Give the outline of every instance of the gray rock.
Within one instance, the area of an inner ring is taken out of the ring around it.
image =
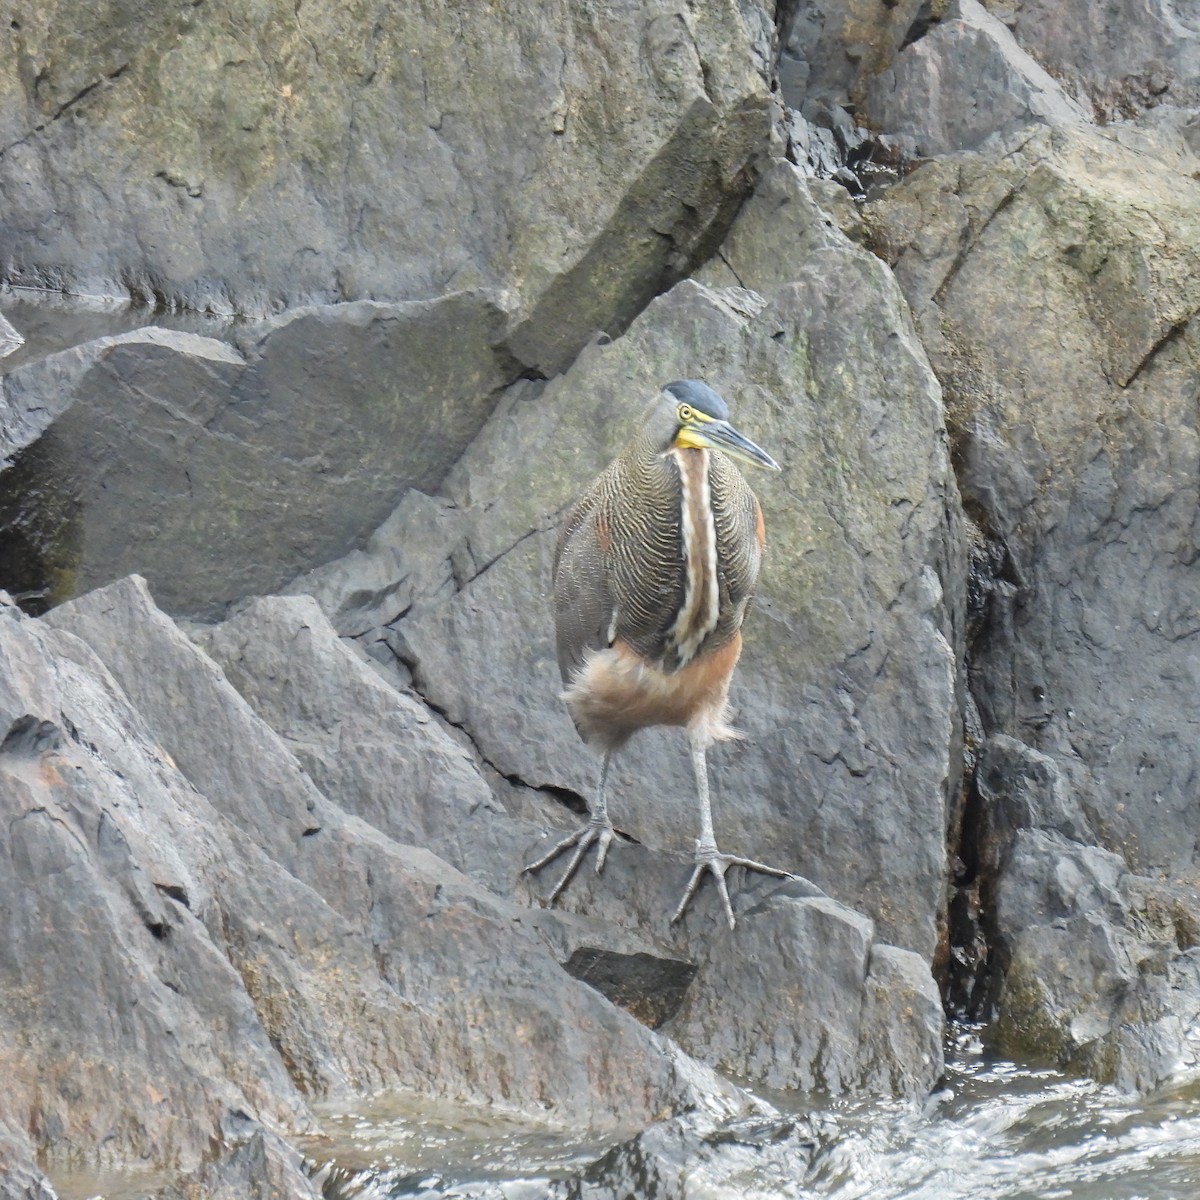
[[[1100,8],[1083,0],[985,0],[986,6],[1010,27],[1018,42],[1050,70],[1076,90],[1081,101],[1090,103],[1100,120],[1129,117],[1160,104],[1195,104],[1200,97],[1200,30],[1187,7],[1167,0],[1116,0]]]
[[[978,752],[974,781],[981,803],[980,826],[976,836],[988,866],[993,871],[999,867],[1016,832],[1025,829],[1037,829],[1059,833],[1071,840],[1083,843],[1094,842],[1094,834],[1065,774],[1054,759],[1005,734],[996,734],[985,742]]]
[[[277,1135],[253,1122],[245,1121],[246,1132],[238,1131],[237,1140],[227,1137],[226,1146],[220,1155],[180,1181],[156,1193],[151,1200],[248,1200],[260,1197],[276,1200],[321,1200],[320,1182],[307,1171],[301,1154]]]
[[[826,212],[813,193],[813,181],[805,179],[801,170],[789,162],[776,159],[765,172],[718,252],[692,279],[712,288],[746,287],[769,299],[797,278],[796,263],[823,249],[845,248],[846,242],[832,216]]]
[[[880,232],[945,384],[965,494],[997,562],[996,578],[985,584],[984,623],[972,653],[972,683],[986,733],[1013,736],[1058,761],[1099,840],[1141,874],[1188,875],[1197,861],[1192,788],[1197,742],[1192,659],[1183,649],[1197,627],[1193,584],[1196,428],[1192,400],[1200,270],[1200,185],[1177,169],[1183,151],[1146,135],[1133,147],[1104,132],[1040,131],[1008,150],[926,167],[872,206],[868,220]]]
[[[230,1110],[253,1111],[279,1128],[304,1128],[308,1112],[220,940],[246,928],[255,890],[272,886],[270,863],[254,846],[232,842],[218,815],[179,776],[103,667],[77,638],[37,624],[8,608],[0,610],[0,638],[6,670],[0,678],[0,802],[4,807],[6,935],[0,955],[2,1041],[7,1061],[0,1119],[23,1138],[45,1167],[139,1160],[194,1164],[207,1149],[221,1115]]]
[[[344,553],[379,523],[407,487],[434,488],[478,429],[516,368],[495,345],[504,316],[491,297],[476,293],[410,304],[356,303],[293,311],[246,339],[242,355],[226,343],[183,332],[151,329],[105,338],[19,368],[0,381],[0,455],[8,455],[40,437],[22,456],[22,471],[0,475],[0,507],[12,538],[51,575],[54,602],[135,571],[145,572],[169,611],[213,616],[230,600],[279,585],[302,568]],[[28,496],[53,498],[33,508]]]
[[[1197,861],[1192,779],[1196,772],[1195,670],[1188,647],[1195,630],[1194,548],[1197,489],[1194,395],[1200,190],[1191,175],[1197,163],[1175,131],[1043,130],[1014,139],[1001,148],[928,165],[871,206],[866,217],[904,287],[944,385],[965,502],[981,528],[969,675],[985,743],[976,772],[981,818],[965,834],[978,862],[984,925],[989,891],[998,896],[991,938],[1013,948],[997,1018],[1006,1045],[1134,1086],[1149,1086],[1186,1066],[1155,1049],[1157,1013],[1178,1032],[1191,1022],[1190,948],[1198,944],[1190,887]],[[1172,926],[1142,937],[1145,906],[1130,896],[1162,879]],[[1013,837],[1022,855],[1005,858]]]
[[[513,858],[529,840],[529,831],[513,830],[503,838],[503,813],[467,751],[449,737],[424,706],[388,685],[336,633],[311,597],[274,597],[256,600],[201,637],[201,643],[256,712],[289,747],[306,774],[329,800],[400,842],[427,847],[500,892],[510,892],[519,866]],[[497,839],[508,849],[507,862],[497,852]]]
[[[1094,837],[1065,773],[1054,759],[1004,735],[995,735],[981,747],[974,779],[979,799],[978,828],[972,831],[978,873],[990,900],[986,917],[992,945],[985,984],[993,1011],[988,1035],[1003,1054],[1085,1073],[1128,1090],[1149,1091],[1164,1084],[1180,1084],[1200,1075],[1200,978],[1197,974],[1199,898],[1194,889],[1133,875],[1119,856],[1090,844]]]
[[[1147,1092],[1164,1085],[1178,1086],[1200,1078],[1200,948],[1193,942],[1196,894],[1185,897],[1160,884],[1129,874],[1119,856],[1040,831],[1021,831],[1015,839],[998,882],[995,915],[1001,931],[998,1009],[990,1033],[1002,1053],[1085,1073],[1126,1090]],[[1181,950],[1180,931],[1193,943]]]
[[[9,1127],[4,1119],[0,1117],[0,1200],[59,1200],[57,1193],[43,1173],[33,1164],[33,1150],[26,1132],[18,1133]]]
[[[685,1047],[703,1047],[703,1056],[728,1073],[772,1087],[839,1095],[859,1092],[927,1096],[941,1074],[943,1022],[940,998],[927,966],[915,953],[874,945],[872,921],[827,898],[794,898],[781,889],[768,898],[728,936],[714,937],[680,1011],[663,1027]]]
[[[599,469],[628,435],[630,379],[649,390],[670,376],[694,372],[739,381],[739,420],[792,464],[786,500],[762,488],[771,544],[763,601],[747,627],[745,685],[735,696],[753,736],[730,769],[714,754],[719,832],[725,843],[777,861],[784,845],[825,888],[871,908],[884,941],[893,936],[931,952],[942,893],[944,797],[929,779],[949,780],[955,658],[942,628],[942,593],[933,563],[954,573],[952,489],[937,437],[939,400],[895,298],[874,260],[851,249],[815,206],[795,169],[782,163],[769,172],[761,201],[747,207],[713,273],[732,271],[749,286],[713,292],[693,284],[678,286],[616,343],[593,345],[563,380],[508,395],[435,499],[410,494],[366,551],[294,582],[294,590],[311,585],[339,629],[362,643],[394,646],[420,692],[453,727],[463,730],[486,767],[524,787],[591,794],[595,774],[559,704],[547,591],[555,521],[584,478]],[[635,832],[642,846],[615,845],[603,877],[584,868],[559,903],[566,918],[594,925],[541,930],[564,954],[604,947],[635,957],[638,937],[658,960],[704,961],[727,942],[713,898],[705,891],[679,928],[666,923],[685,881],[694,800],[683,748],[662,731],[629,748],[614,805],[619,826]],[[758,1079],[827,1079],[835,1088],[917,1092],[937,1078],[941,1016],[926,963],[865,933],[852,966],[822,956],[826,1009],[849,1014],[861,1051],[811,1038],[779,1013],[795,1014],[793,961],[759,955],[755,1058],[742,1045],[737,1068]],[[688,1043],[699,1057],[729,1065],[729,1004],[720,970],[703,968],[683,1000],[708,1016],[693,1023]],[[774,882],[734,879],[737,937],[761,947],[779,935]],[[868,453],[858,440],[882,418],[864,413],[877,371],[910,407],[890,409],[889,433]],[[756,243],[782,211],[806,260],[789,283],[776,255]],[[265,634],[264,601],[248,612],[237,646],[286,637]],[[882,669],[871,642],[885,628],[892,645],[916,649]],[[808,789],[790,746],[812,742],[822,749],[808,760],[818,786]],[[826,486],[843,496],[831,518],[807,505]],[[268,652],[257,659],[289,689],[292,669]],[[884,535],[876,524],[898,514],[886,499],[901,489],[904,520]],[[777,744],[755,747],[754,725],[783,727]],[[905,744],[892,769],[870,746]],[[828,388],[820,418],[805,397],[819,386]],[[862,555],[841,540],[842,523],[852,545],[873,547],[865,580]],[[235,667],[249,696],[272,692]],[[848,391],[837,373],[848,361],[861,373]],[[833,593],[847,605],[834,617],[819,596]],[[849,477],[865,490],[860,502],[844,490]],[[855,928],[871,922],[832,905]],[[536,839],[510,869],[535,857]],[[554,825],[579,821],[564,810]],[[904,712],[904,730],[888,724]]]
[[[740,893],[738,932],[730,939],[718,912],[674,928],[666,922],[688,875],[686,860],[617,845],[602,879],[586,870],[574,886],[586,917],[540,913],[530,923],[567,970],[655,1028],[686,1002],[689,1022],[667,1030],[702,1061],[773,1086],[810,1086],[818,1077],[832,1089],[903,1094],[929,1090],[940,1068],[941,1011],[928,967],[914,955],[877,944],[869,921],[827,900],[815,901],[865,934],[856,956],[843,954],[846,939],[821,938],[801,920],[793,933],[787,925],[798,895],[820,895],[810,884],[761,881]],[[311,597],[257,599],[221,625],[198,636],[254,709],[286,742],[326,797],[395,837],[429,847],[500,895],[536,904],[539,887],[517,873],[536,854],[542,828],[504,813],[461,749],[412,698],[398,694],[337,636]],[[815,1012],[796,1000],[796,963],[845,1027],[843,1039],[828,1037]],[[731,1054],[728,1030],[736,1011],[737,1049]],[[771,951],[775,943],[792,945],[794,954]],[[632,923],[641,941],[622,931]]]
[[[613,1148],[555,1194],[568,1200],[623,1200],[630,1196],[652,1196],[659,1200],[685,1200],[693,1195],[752,1195],[762,1188],[764,1178],[786,1185],[804,1177],[816,1144],[804,1124],[770,1112],[736,1121],[717,1122],[689,1116],[661,1122]]]
[[[1036,60],[1020,47],[1007,27],[975,0],[952,0],[944,18],[925,35],[900,51],[889,67],[866,82],[864,117],[873,127],[909,139],[916,155],[933,156],[973,148],[993,134],[1007,134],[1034,122],[1055,125],[1083,123],[1090,119]]]
[[[143,362],[139,380],[152,394],[169,394],[172,377],[189,367],[196,372],[225,370],[224,381],[229,389],[242,359],[233,348],[217,340],[153,327],[149,327],[83,344],[45,358],[27,367],[4,375],[0,395],[0,455],[7,460],[40,437],[53,422],[71,409],[82,389],[86,395],[91,372],[115,358],[117,371],[126,355],[140,351]],[[198,381],[194,378],[186,380],[195,388]]]
[[[556,371],[595,330],[626,323],[669,273],[681,274],[740,201],[749,160],[767,146],[769,123],[766,86],[754,68],[746,26],[734,0],[681,14],[668,2],[623,6],[603,16],[564,3],[479,11],[464,25],[448,10],[370,1],[354,8],[321,0],[296,17],[293,4],[270,0],[249,27],[230,3],[166,9],[141,0],[119,5],[47,5],[21,18],[4,47],[0,108],[0,194],[4,199],[2,276],[9,282],[256,316],[298,304],[362,299],[415,300],[478,287],[518,289],[514,343],[526,365]]]
[[[831,178],[845,163],[845,155],[832,129],[825,128],[807,119],[800,112],[789,108],[786,112],[788,148],[789,157],[807,174],[824,178]]]
[[[802,111],[806,102],[813,100],[845,108],[858,103],[864,81],[888,66],[898,51],[942,16],[948,0],[903,0],[883,5],[870,0],[818,0],[814,3],[788,6],[781,12],[779,78],[783,98],[791,108]]]
[[[312,1005],[295,1031],[276,1013],[314,1062],[313,1090],[387,1085],[490,1102],[500,1096],[515,1109],[560,1111],[559,1119],[590,1125],[629,1119],[644,1103],[648,1112],[677,1103],[707,1079],[718,1096],[725,1090],[712,1076],[561,970],[520,928],[521,913],[502,904],[431,853],[398,844],[322,797],[278,735],[258,717],[223,675],[153,604],[141,580],[125,580],[57,609],[47,618],[84,636],[112,670],[188,780],[255,844],[265,846],[287,874],[286,883],[310,892],[344,923],[343,990],[332,1010],[322,983],[332,971],[285,955],[257,978],[271,1005],[283,1000],[271,976],[281,976]],[[347,1080],[329,1078],[327,1039]],[[579,1034],[600,1040],[588,1050],[563,1044]],[[545,1061],[539,1066],[530,1042],[533,1030]],[[623,1068],[600,1065],[611,1054],[621,1057]],[[481,1027],[480,996],[486,996],[486,1025]],[[592,1070],[609,1071],[608,1082],[591,1078]],[[278,915],[289,912],[281,886]],[[363,1014],[364,997],[379,1012]],[[641,1088],[642,1101],[624,1092]],[[321,1014],[327,1026],[308,1025]]]
[[[0,610],[0,798],[9,884],[0,897],[9,924],[0,955],[1,1043],[10,1050],[0,1121],[24,1132],[13,1153],[44,1162],[117,1166],[141,1160],[188,1171],[245,1116],[286,1134],[315,1129],[308,1098],[353,1096],[389,1087],[504,1106],[586,1128],[613,1128],[702,1102],[734,1113],[746,1103],[732,1088],[571,977],[522,928],[524,918],[426,851],[403,846],[332,805],[217,670],[151,603],[143,585],[128,580],[55,610],[54,626]],[[215,1168],[214,1185],[236,1188],[248,1166],[232,1160]]]
[[[4,315],[0,314],[0,358],[4,358],[10,355],[26,341],[22,335]]]

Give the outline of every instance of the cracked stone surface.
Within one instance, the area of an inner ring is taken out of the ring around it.
[[[1080,102],[1092,108],[1098,119],[1107,121],[1131,116],[1161,106],[1195,106],[1200,99],[1200,31],[1190,7],[1171,0],[1113,0],[1100,7],[1082,0],[984,0],[985,6],[1010,27],[1017,41],[1074,91]]]
[[[863,115],[868,124],[904,141],[915,155],[926,157],[973,148],[994,134],[1007,134],[1028,125],[1040,123],[1058,126],[1090,122],[1091,114],[1072,100],[1038,61],[1020,47],[1006,26],[975,0],[951,0],[942,18],[925,35],[903,48],[885,70],[871,77],[865,85]]]
[[[781,11],[779,76],[783,98],[789,106],[803,113],[811,103],[845,107],[857,102],[866,79],[888,66],[900,48],[926,28],[931,19],[945,10],[945,0],[901,0],[884,6],[871,0],[816,0],[818,2],[785,6]]]
[[[468,841],[511,863],[522,861],[541,833],[502,813],[451,739],[387,684],[333,631],[310,598],[272,597],[200,636],[257,702],[253,707],[132,577],[61,606],[41,621],[0,610],[0,776],[13,886],[2,900],[13,918],[0,969],[7,1064],[0,1119],[23,1131],[12,1149],[18,1165],[39,1150],[50,1169],[90,1150],[102,1127],[111,1163],[144,1157],[200,1173],[178,1185],[237,1190],[249,1171],[291,1188],[292,1152],[275,1137],[316,1129],[310,1099],[349,1097],[391,1086],[617,1133],[686,1107],[729,1118],[763,1110],[670,1040],[653,1033],[558,965],[586,945],[618,955],[666,958],[662,943],[604,932],[613,919],[515,907],[428,850],[395,840],[384,829],[461,849]],[[660,924],[687,866],[634,847],[642,861],[622,860],[592,886],[618,885],[609,909],[657,909]],[[933,1063],[906,1057],[903,1041],[923,1018],[895,1011],[879,1021],[875,1036],[895,1039],[889,1086],[918,1092],[932,1084]],[[723,923],[716,911],[690,918],[674,944],[676,967],[716,940]],[[764,884],[739,896],[742,929],[770,940],[771,908],[753,908],[772,893]],[[383,809],[355,773],[369,761],[397,786]],[[801,1024],[796,1054],[811,1063],[826,1055],[821,1028]],[[687,985],[692,1001],[719,1007],[720,977]],[[791,966],[783,960],[757,993],[765,1014]],[[848,913],[873,957],[905,954],[873,942],[866,919]],[[40,949],[46,928],[72,952],[46,960]],[[696,1023],[688,1041],[714,1060],[717,1047]],[[55,1007],[29,1003],[29,987],[50,987]],[[202,1166],[217,1127],[227,1152]],[[784,886],[788,896],[817,896],[798,880]],[[317,670],[326,690],[306,694]]]
[[[772,1087],[835,1093],[876,1092],[926,1096],[942,1072],[943,1019],[940,995],[924,960],[913,952],[875,945],[873,924],[867,917],[825,897],[789,895],[786,885],[766,898],[730,936],[712,938],[702,958],[699,975],[679,1011],[662,1028],[684,1046],[699,1044],[711,1061],[734,1076],[752,1078]]]
[[[473,767],[473,761],[413,699],[395,693],[335,631],[310,596],[257,599],[221,625],[196,632],[198,639],[260,716],[285,739],[326,797],[392,835],[428,847],[497,893],[535,908],[529,922],[567,970],[657,1028],[682,1003],[692,1015],[667,1027],[699,1059],[771,1086],[809,1086],[818,1075],[833,1092],[923,1093],[932,1087],[941,1069],[941,1011],[933,980],[920,956],[880,943],[869,919],[833,903],[808,882],[758,879],[739,891],[739,931],[731,937],[717,909],[673,927],[667,920],[689,871],[686,859],[637,847],[617,847],[602,878],[586,867],[575,887],[586,897],[578,913],[540,910],[537,884],[518,872],[542,843],[544,826],[502,809]],[[794,918],[798,902],[824,905],[833,929],[852,924],[862,953],[842,964],[845,939],[829,939],[827,926]],[[814,1015],[812,997],[818,977],[827,980],[818,1008],[847,1014],[840,1041]],[[725,1029],[732,1006],[744,1031],[738,1052],[731,1054]],[[789,1054],[764,1031],[782,1022],[794,1031]],[[765,1038],[775,1050],[746,1055],[745,1045]]]
[[[14,869],[3,903],[12,918],[1,965],[6,1063],[2,1116],[57,1161],[91,1153],[101,1136],[113,1161],[142,1156],[187,1167],[207,1153],[217,1122],[239,1111],[292,1135],[314,1126],[308,1098],[359,1095],[389,1086],[505,1107],[598,1129],[634,1127],[665,1111],[704,1102],[734,1111],[747,1102],[708,1070],[568,975],[524,928],[526,910],[514,910],[429,852],[397,842],[323,796],[283,741],[152,601],[141,580],[126,580],[55,610],[53,624],[22,618],[10,607],[0,615],[3,822]],[[46,931],[70,953],[44,955]]]
[[[1121,856],[1096,846],[1094,835],[1065,775],[1055,760],[1006,735],[995,735],[982,747],[977,778],[983,817],[980,847],[994,882],[995,957],[989,966],[994,1013],[990,1036],[1004,1054],[1087,1074],[1127,1091],[1150,1091],[1164,1084],[1176,1086],[1200,1076],[1200,894],[1195,887],[1132,873]]]
[[[299,304],[363,299],[412,300],[480,287],[516,289],[513,344],[526,365],[554,371],[596,330],[626,323],[672,270],[679,275],[701,253],[712,226],[726,224],[746,186],[738,178],[770,135],[767,95],[736,0],[720,0],[681,13],[669,3],[616,3],[597,11],[561,1],[474,10],[469,21],[441,9],[373,0],[263,3],[249,17],[238,4],[92,0],[85,4],[44,4],[6,20],[0,87],[0,187],[6,282],[260,316]]]
[[[77,596],[39,620],[0,606],[0,1198],[56,1200],[45,1171],[150,1163],[139,1195],[314,1200],[294,1139],[320,1127],[321,1106],[389,1089],[600,1131],[621,1142],[561,1188],[581,1197],[745,1189],[757,1170],[802,1179],[814,1138],[715,1072],[778,1087],[919,1097],[937,1083],[942,1016],[931,967],[969,994],[996,1050],[1143,1091],[1200,1078],[1200,836],[1196,820],[1200,313],[1200,40],[1185,7],[1167,0],[849,0],[443,6],[400,2],[57,0],[0,13],[0,277],[60,296],[53,331],[6,291],[0,328],[0,581],[32,609]],[[557,873],[521,874],[587,808],[598,772],[561,708],[548,591],[556,524],[581,487],[613,456],[654,388],[684,376],[706,376],[785,472],[751,477],[766,509],[769,551],[732,696],[746,741],[713,751],[714,810],[721,847],[797,870],[787,882],[732,873],[734,935],[707,887],[678,926],[668,921],[690,872],[696,813],[683,741],[668,730],[642,734],[618,760],[609,802],[620,831],[602,876],[586,863],[556,908],[542,907]],[[819,175],[882,151],[877,178],[909,172],[869,204],[774,157],[785,152]]]
[[[1141,1089],[1194,1074],[1196,893],[1200,872],[1194,780],[1198,772],[1196,514],[1200,485],[1195,384],[1200,357],[1200,190],[1196,160],[1183,137],[1165,126],[1106,130],[1060,129],[1024,133],[993,151],[950,157],[922,169],[873,206],[866,216],[908,297],[943,384],[966,509],[976,523],[970,678],[985,766],[1000,746],[1021,747],[1028,763],[1009,787],[990,793],[979,776],[977,878],[995,947],[985,972],[998,977],[996,1035],[1004,1047]],[[987,833],[1007,820],[1022,832]],[[1154,910],[1177,912],[1170,920],[1151,919]],[[1013,844],[1002,854],[988,840]]]

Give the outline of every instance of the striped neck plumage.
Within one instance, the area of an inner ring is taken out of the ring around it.
[[[680,481],[681,529],[685,575],[683,603],[669,633],[682,667],[689,662],[719,622],[719,590],[717,574],[717,542],[709,479],[709,451],[701,449],[676,449],[669,452],[678,469]]]

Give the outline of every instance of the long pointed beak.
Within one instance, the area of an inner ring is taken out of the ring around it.
[[[689,432],[697,442],[722,451],[736,459],[771,470],[780,471],[781,467],[769,454],[726,421],[711,420],[698,427],[692,426]]]

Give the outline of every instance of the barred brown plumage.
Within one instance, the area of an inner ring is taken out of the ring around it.
[[[759,502],[728,455],[776,470],[775,460],[729,425],[726,402],[702,381],[686,380],[666,385],[647,408],[639,433],[573,506],[561,528],[553,565],[557,650],[567,707],[582,738],[603,755],[598,795],[588,824],[524,870],[536,871],[573,846],[575,851],[549,900],[561,893],[592,844],[598,845],[596,871],[602,870],[614,833],[607,811],[606,786],[611,755],[640,729],[657,724],[683,726],[688,731],[702,823],[691,880],[672,920],[679,920],[706,873],[714,875],[731,929],[735,923],[724,876],[732,864],[786,878],[789,872],[718,852],[713,834],[705,754],[711,741],[740,736],[728,723],[727,687],[740,653],[742,623],[756,585],[765,544]]]

